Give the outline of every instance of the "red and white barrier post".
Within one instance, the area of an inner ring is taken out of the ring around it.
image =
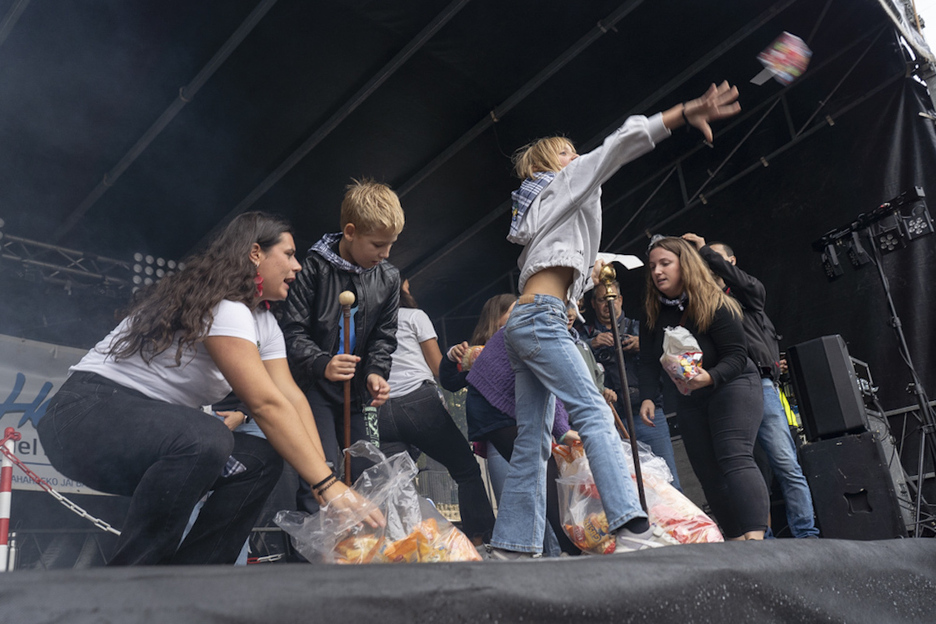
[[[8,571],[9,553],[9,536],[12,490],[12,483],[13,463],[5,452],[0,459],[0,572]],[[11,455],[14,451],[14,441],[22,436],[13,427],[8,427],[5,432],[3,445]]]

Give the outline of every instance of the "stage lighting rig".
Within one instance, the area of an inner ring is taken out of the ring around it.
[[[844,271],[838,259],[838,255],[836,249],[836,244],[831,243],[826,245],[821,255],[822,264],[827,277],[831,281],[843,275]]]
[[[845,225],[829,231],[812,243],[813,249],[820,253],[824,271],[830,281],[840,277],[843,272],[837,256],[845,254],[856,269],[872,262],[872,257],[862,244],[863,237],[884,255],[906,247],[907,243],[934,231],[933,222],[925,202],[925,195],[921,187],[915,187],[878,206],[871,212],[859,214],[856,219]]]

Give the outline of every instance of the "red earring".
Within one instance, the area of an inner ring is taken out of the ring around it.
[[[256,275],[254,279],[254,283],[256,284],[256,297],[261,297],[263,293],[263,278],[259,272],[259,261],[255,265],[257,269]]]

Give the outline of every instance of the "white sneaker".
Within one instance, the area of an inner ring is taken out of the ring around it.
[[[622,554],[652,548],[657,548],[665,546],[679,544],[677,540],[665,532],[662,528],[655,526],[651,526],[651,528],[642,533],[634,533],[624,528],[619,529],[615,535],[615,551],[611,554]]]
[[[489,553],[489,560],[500,561],[513,561],[536,560],[541,559],[542,555],[539,553],[531,553],[506,550],[494,547],[491,547]]]

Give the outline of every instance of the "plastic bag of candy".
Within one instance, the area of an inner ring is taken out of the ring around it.
[[[560,515],[566,534],[584,553],[607,554],[614,551],[614,539],[610,534],[606,517],[581,443],[576,442],[573,446],[553,445],[553,454],[559,466],[560,477],[557,481],[560,501]],[[664,460],[654,455],[646,445],[638,442],[641,470],[651,526],[661,528],[674,544],[721,542],[723,537],[715,522],[698,507],[670,484],[672,476]],[[629,467],[631,478],[635,479],[630,442],[622,443]]]
[[[467,349],[462,357],[456,364],[457,370],[461,372],[466,372],[470,370],[477,358],[484,349],[484,345],[474,345],[476,346],[471,346]]]
[[[408,453],[399,453],[387,458],[370,442],[358,441],[348,450],[353,456],[366,457],[375,463],[356,480],[352,489],[376,505],[386,517],[386,526],[374,528],[361,521],[361,517],[349,510],[326,504],[316,514],[294,511],[280,511],[273,521],[290,536],[294,548],[308,560],[344,564],[453,561],[481,561],[479,553],[466,536],[439,513],[431,503],[417,494],[413,480],[417,473],[416,465]]]
[[[678,390],[685,395],[691,393],[684,383],[700,374],[701,370],[702,352],[695,337],[683,326],[664,328],[663,349],[663,354],[660,358],[660,362],[663,368],[674,382]]]

